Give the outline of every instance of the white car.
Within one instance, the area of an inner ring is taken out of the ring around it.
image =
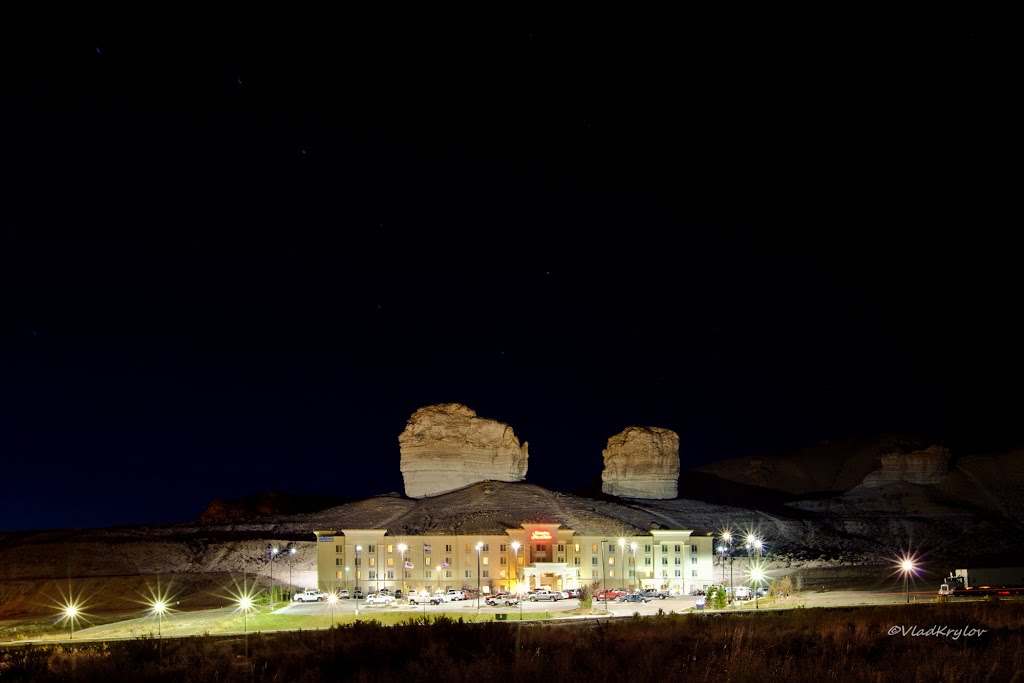
[[[326,593],[319,590],[307,590],[300,593],[295,593],[293,601],[304,602],[321,601],[326,600]]]
[[[371,594],[365,597],[365,603],[368,605],[373,605],[380,604],[389,605],[393,603],[395,599],[393,596],[385,594],[381,594]]]

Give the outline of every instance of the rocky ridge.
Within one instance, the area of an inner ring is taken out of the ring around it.
[[[631,426],[608,439],[607,447],[602,451],[604,466],[602,474],[602,491],[607,494],[625,498],[648,499],[671,499],[677,496],[680,467],[679,454],[679,438],[676,432],[664,428]]]

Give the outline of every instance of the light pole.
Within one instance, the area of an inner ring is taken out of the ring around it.
[[[288,589],[289,599],[291,599],[293,590],[292,577],[292,567],[294,559],[293,559],[297,551],[297,549],[293,546],[288,547],[289,561],[289,585]]]
[[[620,537],[618,540],[618,544],[620,548],[620,557],[621,565],[624,565],[624,552],[626,543],[625,539]],[[622,574],[621,579],[622,590],[625,591],[625,577],[624,572],[622,567],[620,565],[620,574]]]
[[[604,549],[607,539],[603,539],[601,542],[601,555],[602,575],[603,597],[605,605],[605,610],[607,610],[607,588],[606,573],[607,571],[604,556]]]
[[[408,549],[407,544],[403,543],[398,543],[397,548],[401,554],[402,560],[402,574],[403,578],[402,582],[403,588],[403,597],[407,597],[407,589],[405,581],[405,575],[406,570],[405,561],[405,554]]]
[[[279,548],[276,546],[272,546],[270,553],[271,558],[270,567],[270,593],[269,602],[272,610],[274,603],[274,592],[273,569],[273,565],[274,559],[279,552]]]
[[[356,583],[354,592],[355,602],[355,613],[357,617],[358,615],[360,590],[359,585],[360,571],[360,563],[359,554],[362,549],[360,545],[356,545],[355,549],[356,555]]]
[[[70,633],[70,639],[73,640],[74,634],[74,626],[78,613],[78,609],[77,605],[72,603],[65,606],[64,611],[65,619],[69,621],[71,630]]]
[[[906,598],[906,603],[910,604],[909,589],[909,577],[911,573],[916,571],[916,566],[912,557],[904,557],[899,565],[904,575],[904,583]]]
[[[239,608],[243,614],[243,629],[245,636],[245,657],[248,658],[248,645],[247,622],[247,615],[253,604],[252,597],[248,594],[243,594],[238,601]]]
[[[476,544],[477,558],[478,562],[477,573],[478,584],[477,595],[477,612],[479,615],[480,609],[481,576],[480,566],[481,568],[481,552],[483,545],[482,541]]]
[[[345,588],[347,594],[349,590],[349,574],[350,568],[349,566],[345,566],[344,571],[345,569]],[[349,597],[351,597],[350,594]]]
[[[636,561],[636,551],[639,545],[635,542],[630,542],[630,548],[632,555],[632,564],[634,576],[633,578],[637,578]],[[642,588],[642,585],[639,587]]]
[[[335,607],[338,600],[338,597],[336,593],[330,593],[327,598],[327,599],[331,606],[332,619],[331,620],[331,629],[334,625],[334,621]]]
[[[438,565],[435,567],[437,574],[437,587],[435,592],[440,592],[440,588],[441,576],[442,566]]]
[[[765,574],[759,563],[751,569],[750,574],[751,581],[755,584],[755,609],[759,609],[759,597],[765,578]]]
[[[520,615],[520,623],[522,620],[522,586],[519,578],[518,565],[518,554],[521,544],[517,539],[510,544],[514,554],[515,587],[516,586],[517,601],[519,605]]]

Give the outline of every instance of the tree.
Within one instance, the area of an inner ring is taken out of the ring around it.
[[[707,599],[707,604],[714,609],[723,609],[726,607],[728,599],[726,590],[724,586],[713,586],[708,590]]]
[[[580,603],[580,607],[586,609],[592,607],[593,587],[589,585],[584,584],[579,589],[577,597]]]
[[[787,576],[780,582],[778,587],[779,593],[783,596],[788,596],[792,592],[793,588],[791,579]]]

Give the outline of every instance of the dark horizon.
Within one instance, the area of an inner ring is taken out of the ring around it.
[[[596,16],[570,24],[530,20],[437,33],[440,24],[365,26],[340,37],[327,28],[275,33],[273,41],[213,29],[198,35],[50,32],[5,43],[8,63],[20,65],[0,93],[10,133],[3,156],[0,319],[0,455],[8,484],[0,508],[3,529],[90,527],[192,519],[211,501],[274,490],[355,498],[402,489],[397,438],[415,408],[460,401],[486,417],[508,423],[530,446],[529,482],[567,492],[599,476],[605,440],[630,424],[665,426],[679,432],[683,470],[723,458],[776,452],[887,432],[920,434],[949,446],[955,455],[1022,445],[1017,260],[1006,224],[1014,217],[1005,165],[1004,39],[972,17],[931,31],[885,23],[816,32],[694,23],[684,31],[638,19]]]

